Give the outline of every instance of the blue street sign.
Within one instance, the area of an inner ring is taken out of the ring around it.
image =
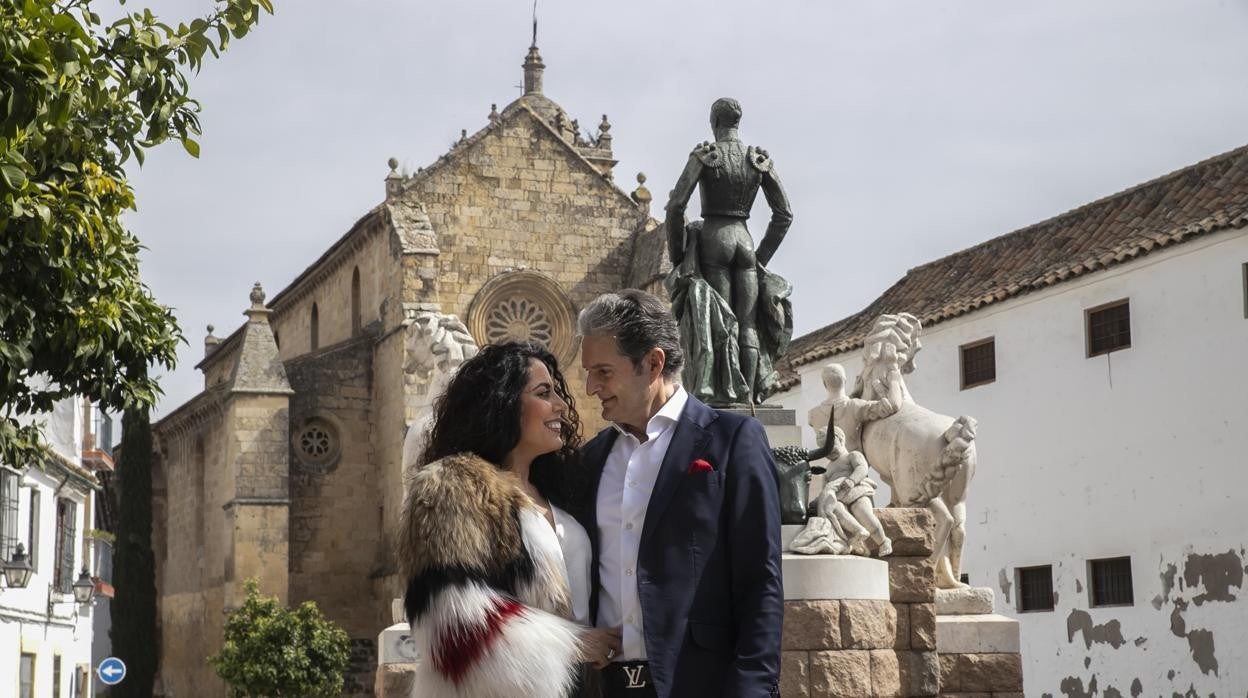
[[[108,686],[117,685],[123,680],[126,674],[126,667],[123,661],[115,657],[109,657],[102,661],[97,670],[97,674],[101,682]]]

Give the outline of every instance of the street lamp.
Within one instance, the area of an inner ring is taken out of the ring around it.
[[[4,563],[3,571],[7,586],[11,588],[20,589],[26,587],[34,570],[29,561],[29,556],[25,553],[24,544],[18,543],[11,560]]]
[[[91,602],[95,589],[95,585],[90,577],[86,568],[84,567],[75,583],[72,586],[74,596],[77,603],[81,605],[85,605]]]

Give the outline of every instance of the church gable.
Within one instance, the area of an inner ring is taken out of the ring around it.
[[[465,313],[478,289],[498,274],[524,268],[551,278],[579,306],[601,290],[623,286],[633,236],[649,216],[522,100],[508,107],[499,118],[482,131],[462,141],[447,156],[404,184],[396,197],[423,203],[436,234],[439,257],[438,299],[445,311]]]

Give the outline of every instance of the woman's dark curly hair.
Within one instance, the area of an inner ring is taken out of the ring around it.
[[[434,406],[434,420],[420,464],[425,465],[457,453],[471,452],[501,468],[505,457],[521,440],[521,396],[529,380],[530,361],[535,359],[545,364],[553,379],[555,392],[567,405],[562,431],[564,445],[560,450],[537,457],[530,466],[530,480],[543,496],[570,513],[579,513],[587,481],[579,465],[578,449],[581,443],[581,426],[575,403],[555,358],[549,351],[537,344],[511,342],[483,347],[477,355],[464,362]]]

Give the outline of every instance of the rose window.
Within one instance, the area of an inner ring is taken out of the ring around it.
[[[543,346],[563,362],[573,362],[577,349],[574,324],[575,310],[564,292],[554,280],[542,274],[529,270],[515,270],[501,273],[487,281],[476,294],[468,309],[466,325],[478,344],[484,345],[510,341],[533,342]]]
[[[305,430],[300,437],[300,444],[304,454],[314,459],[320,458],[329,453],[331,444],[331,437],[325,430],[315,425]]]
[[[292,435],[292,443],[298,463],[317,469],[332,467],[338,459],[340,446],[337,430],[326,420],[314,417]]]
[[[523,297],[513,297],[501,301],[490,312],[486,321],[486,338],[489,343],[494,344],[509,341],[532,341],[549,348],[553,338],[553,327],[544,310],[531,300]]]

